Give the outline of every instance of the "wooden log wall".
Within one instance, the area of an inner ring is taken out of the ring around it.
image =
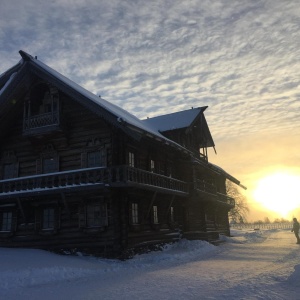
[[[113,190],[107,187],[92,190],[75,192],[69,191],[41,196],[35,195],[28,197],[5,199],[2,204],[13,204],[16,220],[14,235],[10,236],[0,232],[0,246],[28,247],[57,249],[64,248],[96,248],[104,253],[117,253],[125,249],[142,245],[160,242],[169,242],[179,239],[182,231],[193,232],[198,232],[197,238],[201,237],[199,233],[215,232],[218,226],[221,232],[227,232],[226,211],[220,211],[218,216],[214,215],[215,211],[207,211],[205,204],[201,199],[191,200],[187,203],[187,198],[173,195],[171,191],[163,193],[135,188],[122,188]],[[141,137],[140,141],[134,140],[121,133],[99,117],[60,92],[62,130],[36,136],[26,136],[22,134],[23,127],[22,112],[0,146],[0,155],[6,152],[12,151],[18,162],[18,176],[30,176],[41,172],[37,162],[44,154],[52,151],[59,159],[57,171],[67,171],[79,169],[86,166],[83,161],[84,153],[100,147],[104,147],[107,154],[107,166],[128,164],[128,151],[134,151],[136,158],[136,167],[142,169],[150,171],[150,160],[154,160],[156,173],[193,183],[193,175],[189,157],[154,140],[146,137]],[[99,229],[81,227],[81,215],[85,205],[90,202],[106,203],[107,209],[108,225]],[[41,209],[49,206],[54,207],[58,217],[55,231],[42,231],[38,226]],[[139,224],[131,224],[130,207],[132,202],[138,203],[139,209]],[[158,225],[153,222],[153,206],[157,206],[158,212]],[[198,175],[213,179],[212,174],[208,175],[202,169],[197,171]],[[174,207],[174,222],[170,222],[170,206]],[[219,177],[221,193],[224,188]],[[208,236],[203,234],[204,240]]]

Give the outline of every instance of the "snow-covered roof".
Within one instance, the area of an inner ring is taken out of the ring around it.
[[[32,56],[21,50],[20,53],[24,61],[28,61],[35,67],[52,78],[78,93],[86,99],[94,103],[105,111],[110,113],[113,118],[115,124],[117,124],[122,128],[129,128],[130,130],[142,132],[148,136],[164,142],[168,144],[186,152],[190,152],[189,150],[177,143],[169,139],[164,136],[151,124],[147,124],[136,117],[127,111],[119,107],[92,93],[50,67]],[[84,102],[83,104],[88,103]]]
[[[238,180],[234,177],[225,171],[225,170],[218,166],[212,163],[208,162],[208,166],[213,170],[220,174],[221,174],[227,178],[229,180],[240,186],[244,189],[246,190],[247,188],[245,186],[241,184],[239,180]]]
[[[26,64],[29,63],[30,67],[45,75],[49,80],[51,79],[62,86],[66,87],[81,96],[84,100],[88,100],[81,103],[85,105],[92,102],[99,108],[109,113],[115,125],[124,130],[128,128],[133,131],[137,131],[150,137],[165,143],[193,156],[193,154],[187,149],[181,145],[167,138],[159,132],[175,129],[184,128],[190,126],[200,113],[202,113],[208,106],[201,107],[170,114],[147,119],[145,120],[141,120],[123,109],[90,92],[66,77],[20,49],[20,54],[22,58],[19,63],[0,75],[0,98],[5,92],[20,74],[19,74],[22,70],[26,70]],[[230,178],[234,179],[234,182],[239,182],[223,170],[223,174],[227,174],[229,179]]]
[[[156,128],[161,132],[189,127],[193,122],[197,116],[207,108],[207,106],[203,107],[200,107],[173,113],[145,119],[143,121],[145,124],[150,125]]]

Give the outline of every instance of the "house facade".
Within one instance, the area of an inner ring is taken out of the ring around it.
[[[0,75],[0,247],[25,247],[56,250],[65,249],[80,249],[107,256],[117,256],[130,249],[161,243],[173,242],[182,238],[216,240],[220,234],[229,235],[228,211],[234,207],[234,200],[226,195],[226,179],[240,185],[239,181],[217,166],[208,162],[207,148],[215,146],[204,115],[206,106],[144,120],[140,120],[124,110],[89,92],[27,53],[20,51],[21,62]]]

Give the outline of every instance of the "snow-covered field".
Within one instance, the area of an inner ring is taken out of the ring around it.
[[[128,261],[109,260],[83,256],[62,256],[38,250],[0,248],[0,299],[40,299],[69,299],[128,299],[132,300],[139,299],[246,299],[300,299],[300,245],[296,245],[294,235],[288,230],[241,231],[233,229],[231,238],[224,238],[225,242],[219,246],[214,246],[203,241],[189,241],[183,240],[176,244],[166,247],[164,251],[140,255]]]

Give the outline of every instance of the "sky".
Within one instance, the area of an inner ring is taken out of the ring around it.
[[[113,300],[125,299],[138,300],[142,299],[177,300],[185,299],[190,300],[230,300],[234,299],[271,300],[299,299],[300,287],[300,256],[299,245],[295,244],[295,236],[289,229],[255,230],[251,228],[242,230],[232,229],[232,237],[223,237],[224,244],[215,246],[204,241],[191,241],[183,240],[172,245],[166,245],[163,251],[153,252],[135,256],[131,259],[125,261],[111,260],[85,256],[77,251],[77,256],[65,255],[60,255],[40,250],[24,249],[10,249],[0,248],[0,298],[8,300],[21,300],[25,299],[38,300],[63,300],[67,299],[80,300],[108,299]]]
[[[298,99],[300,94],[300,10],[299,1],[265,0],[184,0],[155,0],[151,1],[133,0],[54,0],[50,1],[36,0],[0,0],[0,75],[20,60],[19,49],[25,51],[90,91],[115,104],[120,106],[141,119],[200,106],[208,106],[205,115],[216,145],[217,155],[213,151],[209,151],[209,160],[219,165],[249,188],[245,191],[250,207],[249,220],[271,216],[262,207],[258,207],[253,195],[259,180],[269,174],[284,170],[297,175],[300,185],[300,103]]]

